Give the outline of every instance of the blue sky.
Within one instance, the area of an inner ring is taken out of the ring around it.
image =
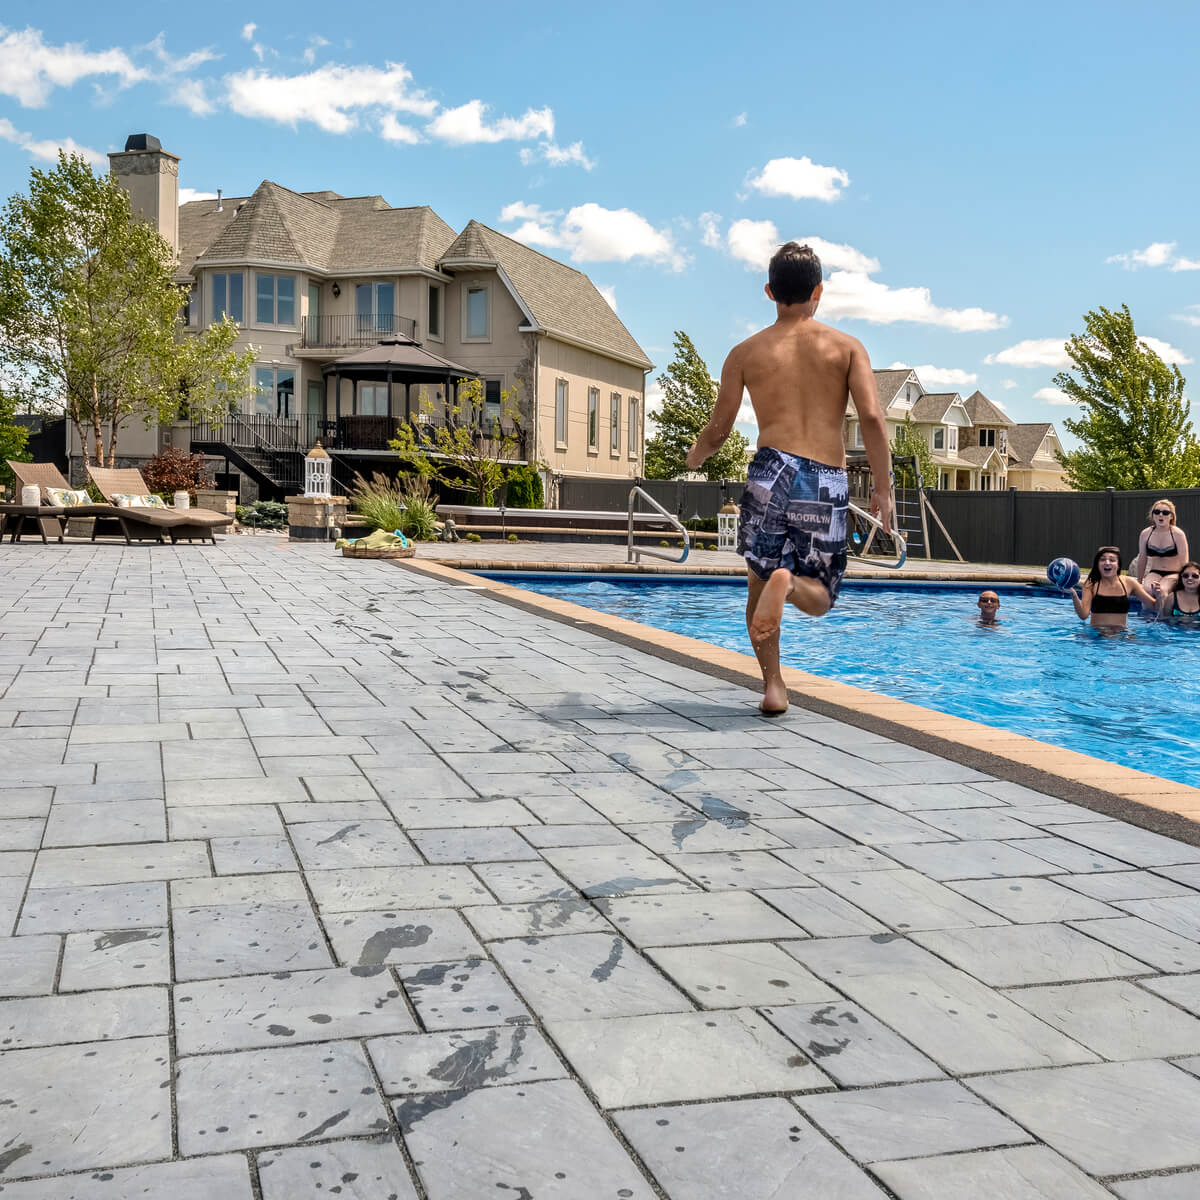
[[[1194,5],[1096,3],[759,5],[682,4],[321,6],[295,1],[241,6],[53,5],[0,27],[0,195],[24,189],[30,165],[46,166],[60,144],[102,159],[132,132],[151,132],[181,158],[181,185],[195,193],[247,194],[265,177],[295,189],[382,194],[392,205],[429,204],[456,229],[476,217],[588,272],[660,369],[670,360],[673,330],[687,330],[716,374],[729,347],[775,314],[761,293],[765,256],[787,237],[813,240],[829,274],[821,316],[863,340],[876,366],[915,365],[930,389],[983,391],[1023,422],[1071,416],[1051,388],[1063,341],[1090,307],[1130,304],[1140,333],[1189,374],[1200,355],[1200,162],[1195,151],[1200,20]]]

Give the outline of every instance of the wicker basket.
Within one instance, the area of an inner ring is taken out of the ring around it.
[[[342,548],[342,557],[369,559],[401,559],[415,556],[415,547],[411,545],[376,548],[360,547],[356,545],[348,545]]]

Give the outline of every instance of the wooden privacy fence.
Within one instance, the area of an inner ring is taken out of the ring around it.
[[[585,477],[563,477],[558,486],[558,508],[573,510],[625,512],[630,491],[635,486],[640,487],[671,513],[685,521],[697,516],[701,518],[714,518],[727,499],[739,504],[745,484],[739,481],[713,482],[706,481],[621,479],[589,479]]]
[[[1127,564],[1135,557],[1140,531],[1148,525],[1151,503],[1165,497],[1175,502],[1178,526],[1188,533],[1192,557],[1200,556],[1200,489],[1119,492],[1111,489],[1095,492],[1053,492],[1008,490],[1003,492],[929,491],[930,499],[964,557],[973,562],[1042,566],[1062,554],[1077,561],[1087,571],[1099,545],[1118,545]],[[938,530],[930,529],[930,541],[934,558],[952,558],[951,548]]]

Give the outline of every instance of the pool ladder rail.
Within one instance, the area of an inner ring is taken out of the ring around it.
[[[866,557],[876,536],[882,529],[882,522],[869,512],[850,502],[848,506],[849,512],[860,521],[865,523],[871,527],[871,532],[860,549],[855,549],[851,542],[849,549],[857,556]],[[874,564],[889,569],[898,570],[903,567],[907,559],[907,543],[898,526],[898,518],[894,517],[892,529],[888,535],[896,548],[896,561],[879,561]],[[848,544],[855,534],[849,533]]]
[[[642,488],[634,486],[629,493],[628,506],[627,563],[639,563],[642,556],[649,556],[679,563],[686,561],[690,553],[691,541],[689,532],[677,518],[669,512]],[[635,507],[639,498],[643,499],[677,531],[683,542],[682,554],[676,558],[671,552],[647,547],[637,547],[634,543],[634,527]]]

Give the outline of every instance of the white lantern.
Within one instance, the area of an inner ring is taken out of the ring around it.
[[[190,494],[186,491],[181,490],[174,493],[173,500],[175,509],[179,511],[185,511],[190,510],[191,504]]]
[[[739,522],[739,508],[731,502],[727,502],[720,510],[717,517],[718,529],[718,550],[724,550],[735,551],[737,547]]]
[[[318,440],[305,459],[305,485],[304,496],[309,497],[329,497],[331,493],[331,459]]]
[[[21,505],[25,507],[36,508],[40,506],[41,502],[41,490],[39,486],[35,485],[21,487]]]

